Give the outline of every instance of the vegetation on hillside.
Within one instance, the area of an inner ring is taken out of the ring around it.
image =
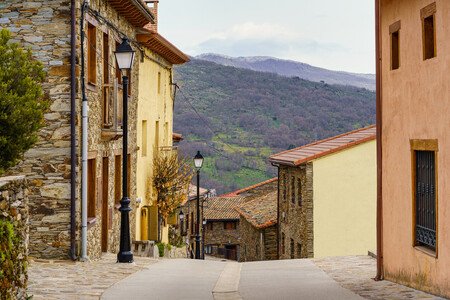
[[[176,80],[181,89],[177,95],[177,101],[175,105],[174,131],[184,134],[185,139],[180,145],[181,154],[192,158],[199,149],[205,157],[205,165],[202,171],[202,186],[216,189],[219,194],[256,183],[276,175],[276,169],[267,163],[268,156],[275,152],[295,147],[371,124],[375,123],[375,93],[362,88],[340,86],[308,81],[295,77],[291,78],[269,73],[265,73],[219,65],[211,62],[193,59],[191,62],[176,69]]]

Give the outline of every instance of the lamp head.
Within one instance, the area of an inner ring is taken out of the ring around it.
[[[200,151],[198,151],[194,158],[194,164],[196,169],[199,170],[202,168],[204,158],[203,157],[200,153]]]
[[[134,60],[135,52],[132,48],[127,38],[123,38],[122,42],[118,47],[115,52],[114,52],[119,69],[123,72],[124,71],[130,70],[132,66]]]

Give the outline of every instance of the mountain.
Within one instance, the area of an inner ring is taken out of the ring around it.
[[[284,60],[271,57],[262,56],[250,57],[231,57],[223,55],[209,53],[196,56],[195,58],[212,62],[226,66],[230,66],[257,71],[274,73],[289,77],[299,77],[310,81],[319,82],[324,81],[325,83],[332,84],[347,85],[361,87],[371,90],[375,90],[375,74],[361,74],[338,71],[334,71],[312,66],[307,64],[290,60]]]
[[[271,73],[259,72],[246,69],[226,66],[203,60],[193,59],[190,62],[175,69],[175,81],[180,87],[176,94],[174,121],[174,131],[182,133],[185,139],[179,146],[182,154],[190,158],[200,149],[206,160],[202,169],[201,186],[217,189],[218,194],[227,192],[265,180],[276,175],[276,169],[267,162],[268,156],[275,152],[298,146],[375,123],[375,93],[366,89],[357,87],[333,85],[305,80],[298,77],[287,77]]]

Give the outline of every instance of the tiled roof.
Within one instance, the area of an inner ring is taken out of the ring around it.
[[[262,229],[277,224],[277,191],[274,191],[261,197],[248,202],[236,207],[236,211],[242,216],[251,224],[258,229]]]
[[[204,208],[205,220],[239,220],[239,215],[235,208],[239,205],[243,204],[246,200],[242,197],[215,197],[208,199]]]
[[[337,152],[362,143],[376,139],[376,125],[371,126],[356,130],[333,137],[319,141],[297,148],[272,155],[268,160],[272,163],[283,165],[297,166],[301,164],[326,155]]]
[[[183,134],[177,133],[173,133],[172,138],[173,142],[179,142],[183,140],[184,139],[182,135]]]
[[[161,56],[165,59],[172,64],[182,64],[190,61],[190,58],[180,50],[158,33],[146,29],[142,29],[140,34],[137,34],[137,40],[143,45]]]
[[[125,17],[132,25],[138,28],[142,28],[149,23],[155,23],[155,17],[150,10],[150,8],[141,0],[107,0],[110,4],[120,15]]]
[[[221,195],[221,197],[234,197],[239,195],[248,191],[262,186],[276,181],[278,180],[278,176],[274,178],[270,179],[253,185],[242,189],[238,190],[225,194]]]

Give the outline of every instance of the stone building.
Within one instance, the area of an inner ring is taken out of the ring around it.
[[[376,144],[375,140],[376,132],[375,126],[370,126],[323,140],[304,146],[272,155],[268,160],[273,164],[277,165],[279,173],[278,188],[278,237],[279,245],[278,250],[280,259],[296,258],[305,258],[346,255],[367,255],[368,251],[375,252],[376,236]]]
[[[378,279],[384,278],[445,297],[450,297],[450,216],[450,184],[450,141],[449,137],[450,115],[449,63],[450,53],[450,2],[446,0],[376,0],[377,40],[377,67],[378,151],[378,166],[379,234]]]
[[[273,260],[278,258],[277,243],[277,190],[275,185],[274,190],[267,194],[245,203],[237,207],[236,209],[240,216],[239,227],[241,241],[240,262],[250,261]]]
[[[235,208],[239,205],[245,203],[245,198],[238,196],[234,196],[232,197],[215,197],[208,199],[205,208],[205,213],[204,218],[206,222],[204,229],[204,235],[205,254],[222,257],[233,260],[239,260],[241,239],[240,234],[239,215]]]
[[[136,209],[139,205],[136,200],[136,168],[138,146],[137,141],[137,114],[139,86],[139,68],[147,50],[144,44],[138,41],[138,34],[142,34],[143,26],[157,26],[154,7],[149,7],[143,0],[35,0],[29,1],[5,0],[0,3],[0,27],[9,29],[13,33],[14,41],[31,48],[34,57],[43,63],[48,77],[43,87],[51,102],[50,110],[45,114],[45,126],[39,133],[39,140],[35,147],[26,153],[23,161],[12,173],[25,174],[30,184],[30,255],[35,257],[52,258],[78,258],[83,241],[79,230],[84,226],[81,222],[81,184],[87,183],[87,255],[91,258],[98,258],[102,252],[118,252],[120,215],[118,209],[121,196],[122,115],[122,75],[116,64],[113,52],[125,36],[129,39],[132,46],[136,51],[136,58],[130,73],[129,102],[128,185],[132,211],[130,215],[131,233],[135,237]],[[86,170],[82,169],[81,147],[82,143],[82,100],[87,102],[87,139],[88,149]],[[163,56],[156,60],[166,61]],[[87,177],[81,176],[86,171]]]
[[[189,253],[195,254],[195,245],[197,217],[197,186],[190,184],[188,190],[187,196],[185,200],[180,204],[180,209],[176,211],[174,215],[177,219],[178,226],[179,232],[181,236],[185,237],[185,239]],[[200,197],[200,218],[202,221],[204,216],[204,206],[206,202],[210,195],[210,190],[200,187],[199,191]],[[201,237],[203,237],[204,230],[203,229],[203,221],[202,222],[199,228],[199,232]],[[183,212],[184,219],[181,221],[179,217],[180,211]]]

